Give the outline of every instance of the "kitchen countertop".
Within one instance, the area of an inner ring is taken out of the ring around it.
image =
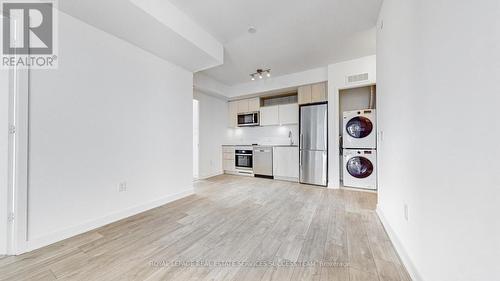
[[[285,144],[261,144],[257,145],[245,144],[224,144],[221,146],[261,146],[278,147],[298,147],[298,145],[294,144],[293,145]]]

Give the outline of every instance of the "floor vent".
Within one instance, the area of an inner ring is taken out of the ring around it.
[[[357,83],[365,81],[368,81],[368,73],[363,73],[361,74],[351,75],[346,77],[346,83],[349,84]]]

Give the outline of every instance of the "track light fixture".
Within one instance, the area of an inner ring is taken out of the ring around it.
[[[255,78],[263,79],[265,74],[266,76],[267,77],[271,77],[270,69],[262,70],[264,69],[257,69],[255,73],[250,74],[251,80],[254,81],[257,79]]]

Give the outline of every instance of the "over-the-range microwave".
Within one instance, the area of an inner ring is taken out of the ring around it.
[[[255,126],[259,126],[259,112],[251,112],[249,113],[242,113],[238,114],[237,119],[238,123],[238,127]]]

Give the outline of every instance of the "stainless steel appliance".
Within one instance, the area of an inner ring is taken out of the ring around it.
[[[253,173],[253,148],[251,147],[236,147],[235,150],[235,167],[238,173],[243,174],[247,174],[252,175]]]
[[[260,177],[273,178],[273,147],[267,146],[253,146],[253,172],[256,177]]]
[[[300,109],[300,138],[299,143],[300,150],[299,161],[300,169],[299,181],[302,183],[325,186],[327,185],[328,163],[328,122],[327,103],[322,104],[317,104],[301,106]]]
[[[244,113],[238,114],[237,119],[238,123],[238,127],[258,126],[259,126],[259,112],[252,112],[250,113]]]

